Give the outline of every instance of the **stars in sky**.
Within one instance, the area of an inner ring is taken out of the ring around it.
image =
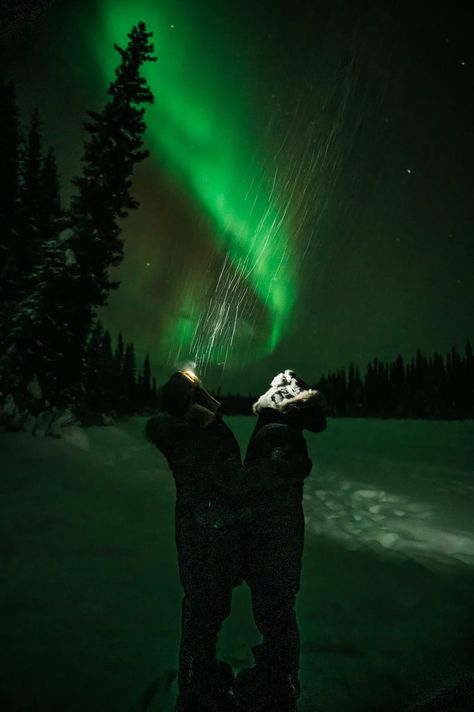
[[[133,187],[141,204],[138,222],[126,222],[127,252],[119,289],[112,297],[104,317],[108,327],[127,330],[142,353],[153,337],[156,365],[173,337],[151,308],[149,320],[133,320],[122,304],[135,299],[136,310],[158,299],[170,324],[187,324],[188,303],[181,309],[181,295],[191,303],[193,317],[201,312],[201,283],[210,278],[194,254],[169,266],[165,257],[175,256],[175,240],[203,240],[203,247],[218,260],[224,242],[213,194],[191,195],[201,175],[209,176],[215,155],[216,190],[236,194],[236,208],[254,221],[253,232],[258,234],[260,202],[265,216],[272,198],[282,201],[288,234],[284,241],[295,255],[311,239],[312,248],[294,271],[296,285],[292,291],[302,320],[275,350],[275,364],[283,353],[295,353],[324,370],[344,361],[344,348],[363,362],[377,355],[389,359],[390,348],[410,354],[415,347],[437,348],[465,338],[466,312],[472,308],[468,261],[472,251],[469,154],[472,147],[472,95],[468,88],[473,66],[469,31],[457,8],[445,8],[446,23],[429,12],[422,38],[408,8],[405,21],[393,24],[387,2],[387,23],[363,14],[355,20],[359,39],[350,63],[340,63],[353,30],[351,15],[342,24],[337,10],[327,10],[327,26],[341,27],[338,33],[319,32],[313,37],[311,3],[300,4],[309,13],[292,32],[293,10],[283,2],[274,33],[264,12],[244,28],[234,21],[236,9],[242,6],[242,21],[252,9],[252,0],[230,0],[216,25],[212,0],[203,0],[196,15],[174,0],[142,0],[141,6],[148,8],[158,54],[168,58],[156,65],[156,100],[163,118],[158,123],[150,118],[147,139],[151,154],[146,171]],[[79,75],[71,82],[67,72],[54,73],[58,56],[70,60],[70,46],[53,32],[61,4],[41,1],[56,20],[30,26],[37,47],[50,45],[56,50],[33,66],[33,57],[27,60],[28,37],[11,43],[12,62],[18,64],[18,87],[25,107],[37,105],[46,112],[45,127],[53,138],[64,123],[78,127],[62,159],[66,176],[81,146],[80,127],[72,111],[65,122],[56,121],[56,106],[66,91],[70,107],[94,108],[96,86],[86,90]],[[160,236],[157,256],[146,239],[141,244],[137,225],[155,225],[157,215],[147,199],[149,180],[164,199],[157,212],[169,216],[170,236]],[[110,0],[89,0],[82,30],[90,32],[96,10],[109,7],[111,36],[128,29],[127,3],[120,3],[120,13]],[[186,233],[175,211],[183,202],[190,215],[201,210],[206,230]],[[196,61],[192,79],[167,71],[182,54]],[[169,159],[162,161],[165,139],[181,160],[181,130],[190,139],[176,172]],[[398,279],[387,285],[383,268],[389,256],[404,288],[400,297]],[[442,273],[443,289],[426,290],[426,298],[415,308],[421,285],[434,284]],[[68,23],[64,36],[75,34],[74,13],[62,9],[61,20]],[[87,49],[73,60],[88,75],[92,60]],[[269,364],[252,344],[258,380]],[[266,286],[281,295],[282,282],[271,269]],[[206,117],[210,150],[202,150],[201,116]],[[215,39],[216,28],[226,28],[233,21],[222,47]],[[254,178],[256,207],[251,209],[247,175]],[[363,317],[363,325],[352,320],[351,296]],[[216,70],[206,60],[210,46],[221,61]],[[228,90],[227,69],[231,78],[243,78],[238,91]],[[255,296],[267,325],[266,294]],[[412,270],[403,268],[412,255],[423,255]],[[377,69],[366,74],[366,50]],[[240,163],[241,145],[256,164],[255,175],[251,158]],[[453,298],[440,308],[444,286]],[[138,263],[142,274],[137,287],[132,273]],[[242,319],[242,344],[251,327]],[[95,30],[86,46],[95,49]],[[203,92],[196,91],[196,83],[201,75]],[[376,181],[378,165],[387,167]],[[235,358],[235,369],[240,368],[240,351]],[[110,41],[110,63],[116,61]],[[175,178],[190,175],[189,183]],[[182,33],[189,25],[195,34]],[[191,111],[198,96],[196,115]],[[374,305],[373,292],[381,295]],[[395,314],[391,325],[386,314]]]

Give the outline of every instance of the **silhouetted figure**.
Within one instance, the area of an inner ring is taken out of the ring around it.
[[[160,412],[147,423],[147,438],[157,446],[166,457],[175,479],[177,495],[175,523],[180,578],[184,591],[178,682],[179,692],[176,712],[198,712],[210,710],[221,712],[235,709],[233,690],[233,674],[230,666],[216,659],[217,634],[230,611],[232,590],[238,582],[238,541],[235,523],[239,516],[238,501],[242,471],[239,447],[232,433],[217,413],[220,404],[203,388],[195,375],[189,372],[177,372],[158,392]]]
[[[319,392],[311,389],[291,371],[287,370],[274,378],[268,391],[262,395],[252,408],[258,416],[258,421],[249,443],[245,459],[246,476],[251,493],[248,500],[253,518],[242,528],[241,551],[241,571],[251,590],[255,622],[263,637],[262,643],[254,648],[255,667],[241,672],[237,678],[237,694],[241,710],[290,712],[295,709],[300,690],[298,677],[299,661],[299,634],[294,610],[295,598],[299,588],[304,537],[304,518],[302,505],[303,483],[312,467],[302,430],[307,429],[315,433],[326,429],[326,420],[321,407],[322,396]]]

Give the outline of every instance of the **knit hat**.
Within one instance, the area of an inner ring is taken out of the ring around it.
[[[321,394],[316,390],[309,388],[308,385],[291,370],[286,370],[274,377],[271,382],[270,387],[257,401],[253,406],[253,410],[254,414],[258,414],[262,409],[267,408],[275,409],[281,413],[285,413],[292,409],[303,409],[314,405],[316,401],[321,401]]]

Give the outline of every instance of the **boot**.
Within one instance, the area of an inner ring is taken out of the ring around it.
[[[236,708],[236,701],[234,691],[234,676],[231,666],[226,663],[216,660],[209,664],[196,675],[192,668],[186,677],[186,685],[181,690],[176,702],[175,712],[234,712]]]
[[[269,696],[273,688],[273,672],[269,661],[266,659],[264,646],[262,644],[252,647],[255,663],[252,668],[243,669],[238,673],[235,682],[236,695],[243,710],[246,704],[252,705],[249,709],[258,709],[258,701]]]
[[[236,712],[237,708],[236,700],[233,691],[219,691],[212,696],[204,695],[191,695],[187,696],[179,695],[176,702],[175,712]]]
[[[235,689],[238,705],[238,709],[247,712],[296,712],[300,688],[297,676],[292,674],[282,672],[274,662],[266,659],[264,645],[259,645],[252,649],[255,660],[255,666],[251,668],[242,670],[238,674],[235,681]]]
[[[284,688],[277,686],[272,688],[268,681],[264,680],[258,675],[258,671],[253,668],[249,670],[242,671],[245,675],[237,675],[236,688],[237,709],[242,712],[297,712],[297,694],[295,686],[292,683]]]
[[[300,686],[297,677],[291,674],[287,674],[279,680],[275,685],[272,702],[273,706],[271,709],[277,709],[282,712],[297,712],[297,700],[300,694]]]
[[[206,692],[207,694],[203,696],[202,701],[207,706],[204,708],[210,712],[234,712],[237,708],[234,687],[235,680],[232,668],[228,663],[216,660],[213,671],[210,669],[208,688]]]
[[[262,712],[267,708],[267,704],[271,698],[273,683],[270,671],[259,660],[256,655],[256,664],[251,668],[241,670],[237,675],[235,681],[235,692],[238,704],[238,709],[244,712]]]

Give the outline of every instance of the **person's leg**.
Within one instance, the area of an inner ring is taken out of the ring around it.
[[[251,589],[255,622],[263,638],[261,645],[254,647],[256,665],[254,669],[240,676],[239,687],[241,692],[246,686],[251,695],[251,687],[259,687],[263,698],[277,699],[281,709],[293,709],[300,691],[298,678],[300,641],[295,612],[295,598],[299,588],[304,537],[304,515],[301,507],[272,514],[254,523],[246,538],[245,565],[245,578]]]
[[[233,676],[230,666],[217,661],[216,654],[217,636],[224,620],[230,614],[232,590],[236,580],[235,535],[230,531],[206,529],[194,521],[192,517],[181,516],[177,522],[176,531],[180,576],[184,591],[182,612],[178,683],[179,689],[179,710],[198,710],[198,700],[203,699],[202,709],[212,709],[210,699],[232,688]],[[224,700],[222,710],[226,709]]]
[[[223,622],[230,612],[231,589],[211,585],[199,591],[185,593],[182,605],[181,634],[179,662],[179,689],[207,686],[209,680],[220,673],[223,667],[217,662],[216,651],[217,636]]]

